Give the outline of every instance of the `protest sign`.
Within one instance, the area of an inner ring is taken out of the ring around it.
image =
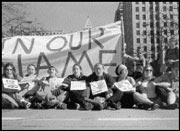
[[[119,90],[124,92],[127,91],[135,91],[135,89],[132,85],[128,80],[122,80],[118,82],[115,82],[114,84]]]
[[[86,82],[84,81],[71,81],[71,85],[70,90],[85,90],[86,88]]]
[[[98,80],[100,81],[91,82],[90,84],[93,96],[94,95],[98,94],[108,91],[107,85],[105,81],[106,80]]]
[[[2,78],[4,91],[10,92],[13,91],[20,91],[21,89],[19,85],[17,80],[10,79],[4,78]]]

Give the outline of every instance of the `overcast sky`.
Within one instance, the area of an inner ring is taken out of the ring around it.
[[[40,23],[42,23],[44,27],[49,30],[62,30],[65,32],[78,31],[82,29],[85,25],[88,15],[90,18],[93,27],[105,25],[113,22],[114,20],[115,12],[118,7],[118,2],[29,2],[30,6],[30,11],[33,17],[37,19]]]

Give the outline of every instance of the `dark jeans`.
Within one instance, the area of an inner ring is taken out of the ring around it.
[[[113,92],[113,96],[112,96],[107,100],[109,100],[114,103],[116,103],[120,101],[121,103],[122,108],[130,108],[134,105],[133,92],[123,92],[118,89],[114,89]]]
[[[89,98],[90,93],[90,89],[88,88],[85,90],[78,90],[70,91],[69,94],[70,102],[73,103],[78,103],[83,106],[84,104],[84,98]]]
[[[157,96],[161,98],[161,101],[167,103],[168,93],[168,91],[162,87],[160,86],[156,86],[155,93],[156,91]]]

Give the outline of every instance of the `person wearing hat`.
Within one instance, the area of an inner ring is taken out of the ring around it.
[[[115,72],[117,76],[116,78],[116,82],[113,86],[112,88],[113,90],[113,96],[112,96],[106,100],[107,104],[107,107],[118,109],[118,108],[122,107],[123,108],[132,108],[134,104],[133,95],[135,91],[135,87],[136,83],[134,79],[133,78],[128,76],[128,70],[126,66],[122,64],[116,67]],[[127,90],[122,90],[122,88],[130,88]],[[120,85],[116,84],[117,83],[121,84]],[[124,86],[126,87],[123,87]],[[118,106],[119,104],[119,107]]]

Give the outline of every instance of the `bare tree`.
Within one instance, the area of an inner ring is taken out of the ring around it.
[[[2,2],[2,33],[3,37],[7,37],[17,35],[29,35],[33,33],[37,33],[36,34],[43,30],[41,24],[37,22],[32,20],[28,20],[30,15],[30,13],[25,9],[28,8],[28,4],[26,4],[22,2]]]

